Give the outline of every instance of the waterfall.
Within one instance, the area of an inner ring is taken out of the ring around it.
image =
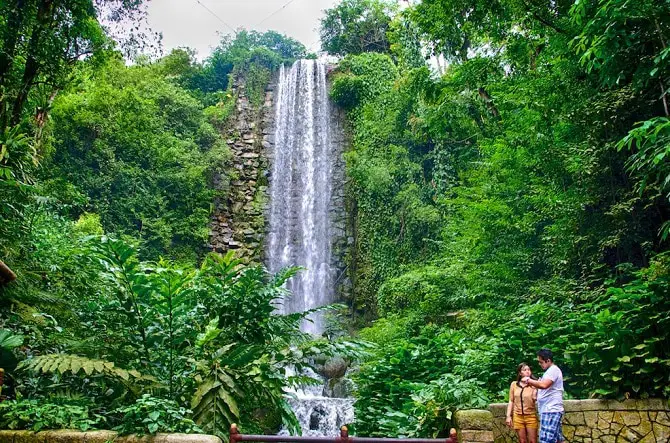
[[[310,386],[303,389],[289,393],[288,401],[301,426],[303,436],[312,436],[319,437],[328,436],[332,437],[339,436],[341,426],[351,424],[354,419],[354,399],[350,397],[344,398],[335,398],[323,396],[324,386]],[[317,379],[322,378],[311,370],[305,370],[302,374]],[[282,430],[279,435],[288,435],[288,431]]]
[[[306,269],[289,281],[287,285],[293,295],[282,303],[278,310],[284,314],[300,312],[333,303],[336,266],[332,256],[333,232],[343,234],[343,228],[334,226],[332,217],[336,204],[342,205],[341,196],[333,197],[335,165],[339,155],[338,142],[333,125],[332,112],[327,93],[326,68],[323,63],[313,60],[299,60],[290,68],[281,67],[275,98],[276,102],[274,141],[274,150],[271,154],[269,225],[267,245],[267,259],[269,271],[276,272],[287,266],[300,265]],[[291,393],[289,401],[302,427],[303,435],[320,436],[337,436],[341,425],[353,422],[353,398],[331,398],[324,395],[325,387],[313,387]],[[307,332],[318,334],[324,331],[324,321],[320,314],[313,315],[301,327]]]
[[[272,160],[268,244],[268,267],[273,273],[287,266],[301,266],[306,269],[288,283],[288,287],[294,295],[284,302],[280,309],[282,313],[300,312],[332,303],[334,299],[334,270],[331,265],[332,223],[330,216],[335,151],[331,138],[331,112],[327,92],[325,64],[314,60],[299,60],[289,69],[281,67],[276,99],[275,132],[275,146]],[[313,315],[310,322],[305,322],[303,330],[316,334],[323,332],[323,318],[319,315]]]

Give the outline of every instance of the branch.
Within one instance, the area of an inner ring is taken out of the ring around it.
[[[536,69],[536,65],[537,59],[539,56],[542,50],[543,50],[545,46],[544,42],[536,47],[533,55],[531,58],[531,70],[535,70]]]
[[[493,117],[499,118],[500,116],[499,112],[496,106],[494,105],[493,100],[486,90],[482,87],[478,87],[478,92],[480,96],[486,104],[491,113],[495,116]]]
[[[521,0],[524,5],[536,20],[558,33],[566,34],[566,31],[560,28],[551,22],[539,15],[526,0]]]
[[[80,53],[77,53],[75,56],[67,58],[66,61],[67,64],[72,64],[79,60],[82,57],[86,55],[91,55],[95,52],[92,50],[87,50]]]

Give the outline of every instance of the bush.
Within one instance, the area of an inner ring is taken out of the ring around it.
[[[414,428],[410,429],[409,436],[426,437],[434,438],[447,434],[453,423],[452,416],[455,411],[461,409],[482,409],[487,407],[490,402],[490,398],[487,394],[481,382],[471,379],[467,379],[451,374],[446,374],[428,383],[417,384],[416,391],[412,396],[412,402],[410,411]]]
[[[83,213],[76,222],[73,227],[74,232],[78,234],[83,236],[90,235],[97,235],[99,236],[105,234],[101,224],[100,215],[93,213]]]
[[[398,73],[398,69],[389,55],[374,53],[366,53],[353,56],[349,56],[340,62],[333,83],[333,89],[330,96],[337,102],[345,104],[345,108],[349,109],[357,106],[364,101],[378,96],[384,92],[389,92]],[[350,98],[346,96],[352,94]]]
[[[364,84],[362,79],[350,73],[343,73],[334,77],[330,94],[330,95],[334,102],[341,107],[345,109],[350,110],[358,106],[364,93]]]
[[[112,412],[120,418],[121,424],[113,429],[123,434],[154,434],[158,432],[187,433],[203,433],[191,418],[192,411],[180,406],[174,401],[153,397],[149,394],[145,394],[135,402],[135,404],[119,408]]]
[[[91,414],[88,407],[79,405],[64,404],[42,403],[36,400],[20,400],[16,401],[8,401],[0,403],[0,429],[16,429],[38,431],[48,429],[74,429],[85,431],[96,427],[102,422],[102,418]]]
[[[484,408],[492,397],[484,382],[477,380],[472,374],[454,375],[460,357],[449,344],[450,336],[428,337],[433,329],[428,328],[412,339],[398,339],[387,343],[373,359],[363,365],[357,375],[356,428],[359,435],[376,436],[434,437],[450,428],[452,411],[461,408]]]
[[[668,370],[670,363],[670,300],[667,289],[670,284],[670,254],[666,253],[656,257],[648,268],[632,273],[633,280],[623,285],[610,287],[605,294],[584,306],[571,322],[573,339],[566,350],[566,358],[574,373],[571,383],[582,394],[621,398],[634,397],[670,397],[670,374]]]
[[[427,266],[403,274],[397,277],[388,280],[380,287],[377,299],[378,307],[380,315],[398,314],[405,310],[415,310],[433,320],[446,317],[452,310],[459,307],[459,298],[457,294],[465,284],[462,279],[451,274],[450,270],[431,266]]]

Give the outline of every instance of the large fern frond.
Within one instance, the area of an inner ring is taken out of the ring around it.
[[[104,360],[92,359],[80,356],[68,354],[49,354],[28,359],[21,362],[19,368],[31,371],[37,373],[57,373],[64,374],[69,371],[72,375],[76,375],[81,372],[89,376],[98,374],[107,376],[127,382],[143,382],[155,384],[157,382],[155,378],[151,376],[143,374],[136,370],[128,370],[118,367],[112,362]]]

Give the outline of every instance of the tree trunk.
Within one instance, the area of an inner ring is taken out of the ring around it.
[[[41,144],[43,132],[48,118],[48,114],[52,104],[59,90],[55,88],[50,95],[46,105],[37,109],[35,116],[35,122],[37,127],[35,137],[37,145]]]
[[[12,126],[20,123],[21,114],[29,93],[38,74],[40,69],[40,64],[37,57],[37,52],[42,42],[43,34],[47,32],[53,15],[53,0],[43,0],[39,5],[37,16],[37,24],[29,40],[27,56],[20,88],[14,103],[10,123]]]
[[[0,53],[0,85],[3,85],[12,64],[25,14],[26,8],[27,10],[26,0],[16,0],[16,7],[12,10],[7,18],[6,33],[3,39],[3,49]]]
[[[544,48],[545,44],[543,43],[536,47],[530,61],[530,68],[533,72],[536,68],[537,59],[539,55]]]
[[[0,284],[5,284],[10,282],[16,279],[16,275],[5,263],[0,260]]]
[[[481,87],[477,89],[480,96],[486,104],[489,111],[493,114],[495,118],[499,118],[500,116],[499,112],[496,107],[493,103],[493,100],[486,90]]]
[[[24,21],[25,13],[28,8],[26,4],[26,0],[17,0],[16,5],[11,11],[7,17],[6,32],[3,39],[2,51],[0,51],[0,91],[6,94],[7,85],[6,84],[12,66],[21,29]],[[8,109],[5,107],[6,103],[0,103],[0,130],[4,130],[8,122]]]

